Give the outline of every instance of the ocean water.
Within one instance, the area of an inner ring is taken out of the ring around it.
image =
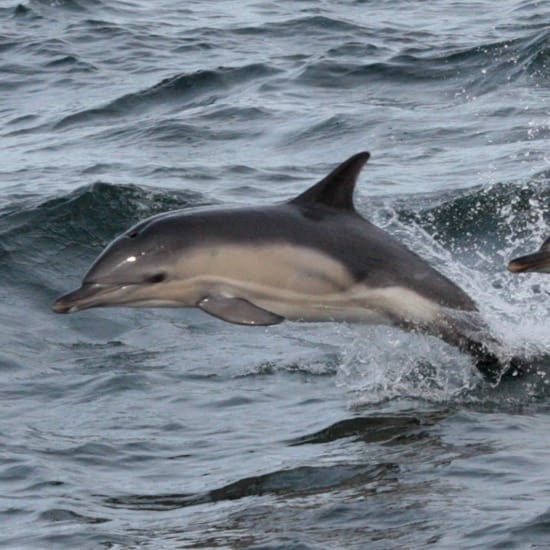
[[[531,0],[422,2],[397,0],[285,1],[3,0],[0,7],[0,546],[6,548],[242,548],[285,549],[550,548],[550,275],[511,275],[504,268],[511,257],[535,250],[550,232],[550,11],[548,2]],[[472,294],[496,335],[536,367],[531,374],[492,386],[480,379],[467,356],[435,339],[385,327],[288,323],[266,328],[244,328],[223,323],[193,309],[96,309],[64,317],[49,310],[55,297],[76,287],[91,262],[111,239],[142,218],[161,211],[206,205],[259,205],[284,200],[304,190],[346,157],[367,149],[373,156],[360,178],[355,202],[361,213],[393,234]]]

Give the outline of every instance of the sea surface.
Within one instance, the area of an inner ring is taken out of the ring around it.
[[[550,549],[550,275],[511,275],[505,270],[509,258],[536,250],[550,231],[550,6],[547,0],[460,1],[348,0],[340,1],[2,0],[0,14],[0,547],[12,549],[140,548],[371,549]],[[481,379],[467,356],[436,339],[388,328],[340,324],[284,323],[275,327],[249,328],[226,324],[193,309],[99,309],[58,316],[49,309],[55,297],[78,286],[82,275],[107,243],[134,223],[153,214],[181,208],[270,204],[297,195],[350,155],[363,150],[372,152],[356,191],[357,210],[408,245],[472,295],[496,335],[534,366],[533,373],[492,386]]]

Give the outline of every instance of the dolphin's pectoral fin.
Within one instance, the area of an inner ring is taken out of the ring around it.
[[[261,325],[263,326],[281,323],[285,318],[267,310],[261,308],[242,298],[215,296],[211,296],[205,298],[197,304],[197,307],[214,316],[227,322],[244,325]]]

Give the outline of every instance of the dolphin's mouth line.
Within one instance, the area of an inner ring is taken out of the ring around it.
[[[72,313],[81,310],[100,306],[111,305],[104,300],[116,292],[130,291],[142,284],[132,283],[112,284],[84,283],[81,287],[73,291],[58,298],[52,306],[52,310],[57,313]]]

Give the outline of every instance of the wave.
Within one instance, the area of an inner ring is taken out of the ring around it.
[[[550,280],[547,275],[516,276],[509,273],[506,267],[512,257],[537,249],[550,232],[550,198],[549,173],[543,172],[524,182],[499,183],[483,188],[416,196],[413,202],[410,197],[399,197],[389,205],[376,209],[369,218],[393,234],[464,289],[477,303],[492,332],[503,344],[505,354],[521,357],[530,364],[531,373],[519,383],[501,383],[497,389],[488,390],[485,384],[478,392],[479,380],[470,359],[438,340],[428,337],[402,333],[386,327],[358,328],[352,344],[346,347],[339,373],[339,381],[355,395],[355,405],[379,403],[396,398],[408,398],[437,403],[457,402],[463,404],[517,405],[546,397],[548,393],[547,376],[550,366],[550,349],[548,339],[548,305],[550,298]]]
[[[137,92],[124,95],[112,101],[101,107],[80,111],[64,117],[55,125],[55,129],[63,129],[77,124],[88,123],[96,124],[101,121],[146,111],[160,105],[167,104],[178,106],[205,105],[216,101],[222,94],[226,95],[228,89],[239,87],[252,80],[263,80],[277,73],[276,69],[264,64],[258,63],[239,67],[222,67],[215,70],[202,70],[187,74],[179,75],[165,79],[153,86]]]
[[[256,26],[248,26],[238,27],[232,30],[233,33],[240,35],[251,35],[272,36],[278,38],[283,37],[310,36],[321,38],[324,35],[332,35],[340,33],[346,36],[352,36],[367,35],[367,30],[363,25],[357,24],[337,18],[333,16],[317,15],[305,16],[287,20],[267,23]]]
[[[495,90],[509,82],[527,76],[542,81],[547,81],[550,37],[550,31],[544,30],[525,37],[462,48],[445,47],[442,54],[440,48],[423,49],[422,47],[407,48],[383,60],[375,60],[361,63],[357,61],[356,48],[331,50],[331,55],[324,56],[321,60],[308,64],[296,79],[297,84],[319,87],[357,86],[375,82],[401,84],[419,83],[433,80],[448,81],[449,88],[467,88],[470,95],[481,95]],[[365,52],[364,57],[368,59],[374,52]]]
[[[304,466],[241,479],[218,489],[214,489],[205,493],[197,494],[129,495],[119,497],[105,497],[105,503],[108,507],[155,511],[169,510],[209,503],[236,500],[247,497],[271,495],[295,498],[352,488],[367,483],[377,485],[386,481],[388,477],[394,477],[399,470],[397,464],[388,463],[372,465],[368,464],[353,465],[345,464],[325,466]]]
[[[204,204],[204,198],[197,193],[186,191],[164,191],[132,185],[113,185],[102,181],[81,187],[66,195],[32,204],[37,198],[19,199],[19,203],[4,206],[0,211],[0,234],[3,238],[31,236],[35,239],[38,232],[50,238],[70,237],[72,243],[88,243],[101,244],[140,219],[169,210]]]
[[[101,182],[79,188],[70,194],[44,201],[32,196],[20,198],[14,203],[9,203],[0,209],[0,278],[9,276],[11,280],[30,281],[45,279],[47,285],[59,278],[60,273],[71,273],[80,274],[82,267],[88,264],[107,243],[137,221],[164,211],[206,204],[206,200],[200,194],[188,191],[162,191],[131,185],[114,185]]]
[[[416,411],[414,415],[404,413],[384,415],[374,414],[363,416],[356,416],[336,422],[316,432],[299,437],[289,442],[290,446],[297,446],[311,444],[321,444],[330,443],[343,438],[350,438],[369,443],[384,443],[388,444],[395,440],[403,440],[407,437],[439,422],[449,415],[449,411],[442,410],[434,412],[424,412]]]
[[[270,117],[269,113],[260,109],[246,108],[229,108],[222,106],[211,109],[200,116],[196,116],[185,122],[178,118],[170,117],[162,118],[157,116],[153,119],[141,120],[121,126],[103,128],[94,134],[94,140],[119,143],[123,141],[126,143],[139,142],[156,143],[164,147],[173,147],[179,149],[186,143],[192,144],[196,147],[200,144],[208,145],[221,140],[246,139],[253,139],[264,131],[264,124]],[[228,124],[227,120],[231,120],[232,124]]]

